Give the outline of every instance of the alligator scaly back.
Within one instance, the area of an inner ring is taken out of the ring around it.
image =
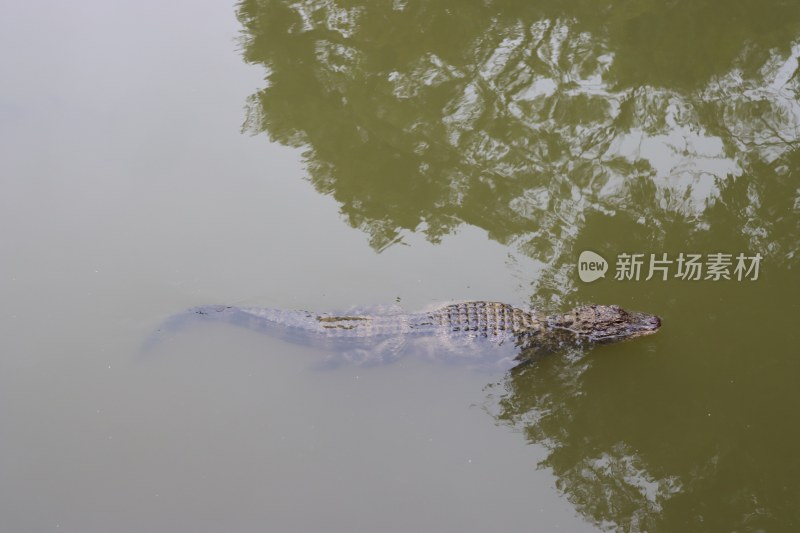
[[[661,322],[657,316],[626,311],[617,306],[592,305],[577,307],[564,314],[547,315],[498,302],[470,301],[415,313],[352,313],[340,314],[226,306],[200,306],[167,320],[159,332],[173,331],[185,325],[190,319],[221,320],[268,333],[292,342],[315,345],[332,352],[335,359],[356,364],[373,364],[395,359],[403,347],[413,342],[432,358],[472,360],[496,359],[520,361],[531,355],[553,352],[575,345],[615,342],[651,334],[659,329]]]

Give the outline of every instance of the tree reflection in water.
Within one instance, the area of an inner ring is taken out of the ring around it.
[[[571,270],[580,245],[588,243],[610,250],[708,249],[712,242],[762,254],[790,285],[800,239],[799,141],[800,127],[800,3],[788,1],[723,0],[659,2],[623,0],[609,2],[464,0],[386,2],[245,0],[239,5],[244,59],[267,68],[267,86],[249,99],[245,130],[291,146],[304,147],[311,182],[318,191],[336,198],[348,223],[366,232],[377,251],[402,240],[404,232],[422,232],[434,243],[463,223],[474,225],[542,265],[542,274],[531,289],[534,303],[559,304],[577,292]],[[524,426],[530,439],[548,445],[551,453],[545,464],[553,469],[560,488],[586,517],[603,527],[642,530],[726,530],[761,527],[786,509],[781,491],[762,484],[724,483],[725,463],[744,462],[751,477],[764,465],[743,451],[733,453],[712,439],[684,444],[685,459],[674,458],[676,430],[652,439],[623,425],[647,416],[638,404],[609,404],[621,395],[604,395],[593,367],[583,359],[566,357],[519,370],[509,378],[496,415],[503,421]],[[717,514],[690,499],[715,496],[727,514]],[[678,508],[696,510],[698,521],[680,521]],[[698,330],[696,342],[713,354],[715,349]],[[789,341],[788,323],[777,321],[774,328]],[[759,288],[780,296],[780,283]],[[794,483],[784,489],[800,499]],[[656,412],[670,416],[663,404]]]

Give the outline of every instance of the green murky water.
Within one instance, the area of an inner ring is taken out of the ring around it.
[[[238,13],[245,28],[243,57],[267,70],[267,86],[249,98],[246,130],[303,149],[310,180],[318,192],[336,198],[347,223],[365,232],[376,252],[404,242],[404,235],[421,233],[433,243],[467,225],[483,229],[490,238],[533,260],[540,270],[518,296],[540,307],[590,301],[615,302],[663,315],[664,331],[652,342],[609,349],[606,357],[589,360],[549,359],[506,380],[499,391],[498,421],[523,428],[525,437],[549,450],[542,464],[554,470],[557,488],[587,520],[602,527],[654,531],[782,531],[800,527],[800,415],[797,254],[800,235],[800,68],[800,4],[793,2],[458,2],[331,3],[243,2]],[[642,279],[624,279],[613,270],[593,284],[579,282],[576,264],[582,250],[592,250],[612,259],[622,254],[643,254]],[[701,271],[690,277],[679,275],[678,256],[698,253]],[[734,271],[738,255],[762,257],[758,275]],[[646,280],[651,254],[660,259],[667,253],[667,272]],[[708,269],[717,253],[731,280]]]
[[[4,301],[0,370],[0,524],[10,531],[215,530],[450,530],[796,531],[800,526],[800,357],[798,259],[800,230],[800,4],[793,1],[618,2],[410,1],[364,2],[251,0],[232,6],[151,4],[18,7],[0,26],[0,61],[7,80],[0,92],[2,279]],[[419,363],[317,375],[304,370],[317,354],[223,327],[186,332],[156,358],[140,359],[137,347],[160,319],[182,308],[205,303],[240,303],[321,309],[397,301],[412,310],[442,300],[483,298],[558,310],[585,302],[612,303],[662,316],[662,332],[635,342],[548,358],[507,375],[487,376]],[[588,283],[579,278],[579,255],[590,250],[608,261],[606,276]],[[623,269],[626,257],[642,261],[639,273]]]

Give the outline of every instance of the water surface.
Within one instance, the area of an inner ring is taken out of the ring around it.
[[[288,2],[264,0],[228,5],[195,2],[16,6],[0,23],[0,66],[6,75],[0,94],[0,228],[5,252],[0,263],[0,291],[6,303],[0,324],[0,529],[11,531],[264,531],[410,531],[791,531],[800,527],[797,327],[797,251],[800,234],[798,174],[800,7],[794,2],[535,2]],[[613,303],[662,316],[662,332],[637,342],[550,357],[512,373],[487,373],[410,358],[389,366],[313,371],[323,353],[217,323],[186,328],[146,354],[139,348],[163,319],[187,307],[212,303],[325,310],[395,302],[409,310],[455,299],[488,299],[558,311],[582,302]],[[620,254],[761,254],[757,280],[616,280],[613,264],[605,279],[583,284],[575,266],[584,249],[613,261]]]

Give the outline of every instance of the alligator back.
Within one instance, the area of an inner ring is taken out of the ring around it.
[[[543,327],[543,320],[532,313],[506,304],[496,302],[470,301],[445,306],[431,311],[408,314],[402,313],[365,314],[355,313],[338,314],[328,313],[313,313],[305,311],[289,311],[267,308],[207,307],[195,308],[194,313],[210,316],[219,315],[229,321],[251,329],[264,330],[274,330],[277,326],[301,334],[310,334],[332,338],[355,338],[388,337],[400,335],[440,335],[468,337],[497,337],[508,338],[521,332]]]
[[[465,302],[445,306],[434,310],[411,313],[388,311],[364,313],[316,313],[305,311],[292,311],[270,308],[248,308],[229,306],[200,306],[171,317],[158,330],[157,337],[176,332],[192,322],[209,320],[227,322],[297,344],[310,345],[324,350],[329,354],[326,363],[375,364],[395,359],[402,352],[410,350],[423,357],[443,361],[471,362],[477,367],[514,366],[510,362],[518,352],[515,345],[516,337],[521,331],[537,327],[539,321],[530,313],[506,304],[491,302]],[[153,346],[156,340],[155,335],[146,345]]]

